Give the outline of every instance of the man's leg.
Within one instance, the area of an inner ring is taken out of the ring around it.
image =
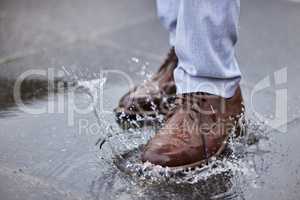
[[[165,28],[169,31],[170,45],[170,46],[174,46],[175,45],[176,31],[176,27],[178,14],[180,2],[180,0],[157,0],[157,13],[161,22]]]
[[[170,34],[170,44],[171,48],[165,60],[159,68],[159,70],[153,75],[151,79],[139,85],[124,95],[120,100],[118,106],[114,110],[117,122],[124,128],[136,127],[155,122],[154,116],[158,114],[166,114],[166,113],[171,105],[168,99],[176,94],[176,87],[174,81],[174,69],[177,67],[178,61],[174,48],[176,35],[176,28],[179,4],[181,0],[157,0],[157,9],[158,15],[162,23],[169,32]]]
[[[179,13],[177,23],[175,47],[176,53],[179,59],[179,63],[174,74],[178,93],[205,92],[225,97],[229,97],[233,96],[241,77],[241,74],[236,60],[234,47],[237,41],[238,23],[239,18],[240,4],[239,0],[186,0],[180,2]]]
[[[148,142],[141,157],[142,161],[148,161],[154,164],[171,167],[189,168],[204,165],[208,163],[211,157],[217,157],[224,151],[227,141],[231,134],[240,135],[241,128],[239,124],[243,119],[244,111],[243,100],[239,86],[239,82],[241,76],[237,62],[235,58],[234,47],[237,40],[237,35],[239,12],[239,0],[181,0],[177,23],[175,45],[175,50],[179,59],[179,63],[174,72],[177,93],[175,103],[171,110],[166,116],[166,121],[163,126]]]

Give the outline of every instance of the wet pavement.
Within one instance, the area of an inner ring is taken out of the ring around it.
[[[181,179],[177,176],[171,178],[158,169],[151,169],[150,175],[145,168],[141,171],[134,158],[130,164],[111,160],[113,156],[124,150],[133,150],[155,132],[151,129],[128,131],[123,131],[118,128],[111,113],[121,95],[129,89],[127,75],[137,84],[157,69],[168,49],[167,34],[160,25],[155,15],[155,1],[127,0],[93,0],[85,2],[79,0],[47,1],[30,0],[21,2],[13,0],[0,0],[0,174],[0,199],[8,200],[15,199],[183,199],[300,199],[300,161],[299,154],[300,136],[298,132],[300,112],[298,88],[299,83],[300,61],[299,53],[300,47],[300,2],[284,0],[242,0],[242,10],[240,30],[241,35],[237,52],[244,77],[242,86],[245,97],[249,124],[249,132],[260,138],[258,143],[249,146],[243,143],[232,145],[238,153],[245,152],[235,165],[235,160],[223,161],[225,166],[213,169],[211,173],[192,172]],[[13,96],[14,83],[20,75],[29,70],[41,70],[53,75],[50,88],[45,74],[29,76],[21,88],[22,99],[27,103],[20,107],[16,107]],[[97,119],[92,107],[85,113],[77,113],[75,109],[89,107],[92,98],[87,94],[100,95],[96,102],[97,108],[105,112]],[[111,141],[104,144],[100,151],[97,140],[112,133]],[[276,104],[287,104],[287,116],[284,120],[284,111],[276,109]],[[42,112],[42,114],[24,112],[24,108]],[[283,116],[282,125],[274,119]],[[121,166],[133,169],[129,172]],[[159,179],[167,176],[168,181]],[[155,179],[155,173],[161,177]]]

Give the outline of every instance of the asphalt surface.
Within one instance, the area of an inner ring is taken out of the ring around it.
[[[128,75],[133,82],[138,83],[145,78],[144,72],[155,72],[168,50],[168,35],[159,23],[155,13],[155,2],[147,0],[91,0],[87,1],[73,0],[28,0],[24,1],[10,0],[0,0],[0,200],[17,199],[137,199],[172,198],[171,194],[164,194],[162,190],[155,189],[144,197],[134,195],[138,190],[128,191],[120,178],[107,168],[97,156],[98,148],[94,145],[101,134],[106,134],[102,126],[96,135],[88,128],[81,129],[79,125],[84,119],[90,123],[97,123],[93,113],[81,114],[73,114],[74,123],[70,126],[70,99],[77,105],[86,106],[90,100],[88,96],[78,92],[76,97],[68,96],[68,91],[60,91],[47,100],[45,91],[49,90],[46,76],[29,77],[22,90],[22,97],[29,101],[27,107],[36,109],[54,105],[53,113],[29,114],[16,107],[13,98],[13,89],[15,82],[21,74],[29,70],[44,70],[53,69],[56,79],[65,81],[98,79],[102,70],[113,70],[119,72],[106,75],[107,81],[104,87],[104,97],[101,102],[105,111],[109,112],[113,109],[121,95],[129,89],[125,78],[122,74]],[[244,199],[300,199],[300,161],[298,148],[300,144],[299,127],[300,111],[298,90],[300,69],[300,11],[300,3],[296,0],[241,0],[240,36],[237,53],[243,75],[242,86],[246,102],[247,112],[250,118],[257,119],[258,114],[270,129],[269,149],[272,153],[262,158],[259,163],[267,163],[268,169],[260,174],[257,181],[261,183],[260,187],[250,189],[244,192]],[[287,121],[274,127],[273,120],[276,115],[276,106],[278,102],[287,106]],[[64,112],[59,112],[57,103],[60,97],[66,97]],[[189,194],[181,194],[185,191],[169,190],[177,193],[177,198],[190,199]],[[109,124],[115,125],[112,115],[108,113],[103,117]],[[278,93],[278,91],[287,91],[287,100]],[[266,87],[260,80],[266,80]],[[63,70],[64,74],[58,74]]]

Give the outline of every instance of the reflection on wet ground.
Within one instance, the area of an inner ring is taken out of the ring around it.
[[[14,80],[8,80],[0,79],[0,117],[10,116],[14,114],[11,111],[17,107],[18,102],[22,102],[28,104],[32,103],[35,100],[42,99],[46,99],[49,93],[56,93],[65,89],[73,85],[74,83],[70,81],[65,81],[60,79],[56,79],[53,81],[49,81],[45,79],[28,77],[25,79],[20,81]],[[16,101],[19,97],[20,101]]]

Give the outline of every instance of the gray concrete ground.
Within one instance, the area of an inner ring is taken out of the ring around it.
[[[0,155],[0,199],[8,200],[14,199],[151,199],[164,197],[153,193],[145,197],[134,194],[142,190],[127,191],[120,178],[105,178],[114,172],[102,166],[103,164],[96,156],[98,149],[93,145],[99,136],[79,129],[79,121],[85,119],[92,123],[96,120],[92,113],[82,115],[76,114],[74,126],[68,126],[68,112],[36,115],[22,112],[13,105],[12,90],[15,80],[26,70],[55,68],[56,72],[64,67],[74,77],[85,80],[94,79],[101,70],[108,69],[118,70],[126,73],[137,83],[146,77],[139,75],[144,65],[149,63],[148,71],[155,71],[168,49],[168,36],[157,20],[154,1],[144,0],[91,0],[87,1],[73,0],[28,0],[24,1],[10,0],[0,0]],[[259,181],[264,183],[261,187],[245,192],[244,199],[299,199],[300,176],[299,172],[300,166],[299,152],[300,138],[298,133],[300,112],[299,102],[300,98],[297,87],[299,83],[300,61],[299,53],[300,47],[300,4],[295,0],[242,0],[242,6],[239,43],[237,52],[244,78],[242,84],[249,116],[254,118],[255,111],[264,116],[263,120],[272,121],[272,117],[276,116],[276,101],[284,103],[284,98],[280,100],[276,96],[281,89],[288,89],[287,99],[288,111],[287,120],[282,126],[287,124],[288,132],[271,129],[272,153],[262,159],[270,166],[265,173],[259,175]],[[116,76],[107,76],[104,92],[104,108],[109,111],[113,109],[119,98],[127,89],[124,79]],[[68,92],[56,94],[51,100],[36,98],[37,89],[47,89],[42,78],[38,83],[30,80],[24,91],[30,100],[30,108],[40,108],[52,103],[56,106],[57,98],[61,96],[67,96]],[[251,101],[251,92],[263,84],[259,80],[270,77],[270,86],[256,93]],[[89,100],[87,96],[79,94],[75,97],[77,105],[86,105]],[[283,76],[287,68],[287,81],[278,81],[273,73],[280,71],[279,77]],[[192,198],[187,194],[178,192],[177,199]],[[116,124],[109,113],[104,119],[112,124]],[[164,198],[171,198],[171,194]]]

